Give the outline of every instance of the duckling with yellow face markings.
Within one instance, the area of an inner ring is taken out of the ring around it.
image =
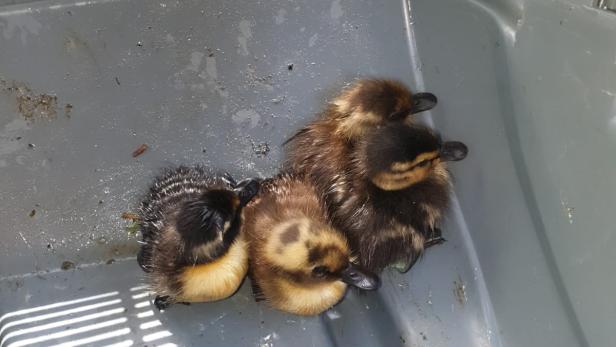
[[[232,295],[240,286],[248,270],[247,244],[240,232],[241,209],[258,191],[259,182],[251,178],[237,184],[230,176],[213,174],[201,167],[180,167],[168,171],[156,179],[141,205],[140,212],[143,243],[137,258],[140,266],[148,274],[151,287],[156,294],[155,304],[157,308],[163,309],[175,302],[200,302],[220,300]]]
[[[379,128],[358,142],[353,158],[350,173],[351,189],[347,199],[337,210],[337,219],[352,240],[364,265],[371,269],[379,270],[390,264],[397,264],[400,270],[406,271],[414,264],[425,248],[433,242],[438,242],[440,235],[439,224],[449,204],[451,185],[450,177],[445,162],[462,160],[467,154],[467,148],[463,143],[454,141],[442,141],[440,135],[431,129],[420,125],[397,125],[391,124]]]
[[[368,291],[379,287],[379,279],[375,275],[361,270],[353,263],[349,246],[345,237],[328,223],[326,215],[313,187],[306,181],[297,176],[282,175],[263,184],[259,196],[244,209],[243,231],[249,243],[250,270],[253,283],[259,290],[261,295],[272,307],[287,312],[300,315],[316,315],[338,303],[344,295],[349,284]]]
[[[464,159],[467,152],[466,146],[458,142],[442,142],[439,135],[430,129],[415,123],[411,115],[435,107],[437,100],[431,93],[412,93],[400,82],[387,80],[360,80],[345,90],[333,100],[322,115],[299,131],[289,140],[285,167],[288,171],[305,173],[325,202],[329,218],[334,226],[344,232],[363,266],[377,272],[394,263],[400,270],[407,271],[423,252],[424,248],[442,240],[438,227],[449,202],[451,179],[443,161]]]

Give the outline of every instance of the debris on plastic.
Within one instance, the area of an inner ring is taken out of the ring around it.
[[[140,221],[141,219],[137,214],[130,212],[124,212],[121,214],[121,218],[126,220],[130,220],[134,222],[136,221]]]
[[[0,80],[0,84],[4,90],[14,95],[15,97],[18,112],[29,122],[33,122],[36,118],[47,119],[52,119],[56,118],[57,112],[57,96],[43,93],[44,94],[36,94],[27,86],[23,83],[20,83],[13,81],[9,86],[5,80]]]
[[[69,118],[71,117],[71,113],[73,108],[73,105],[69,103],[68,102],[65,106],[64,110],[65,114],[66,117]]]
[[[149,148],[147,144],[141,144],[140,146],[135,149],[132,153],[132,157],[135,158],[141,155]]]
[[[140,223],[137,221],[135,221],[131,223],[125,228],[129,236],[133,236],[137,234],[139,230],[140,226]]]
[[[561,197],[561,204],[564,211],[568,219],[569,224],[573,224],[574,222],[574,214],[575,208],[570,206],[569,207],[568,201],[564,200]]]
[[[288,71],[292,71],[294,67],[294,64],[291,63],[290,65],[289,63],[287,67]]]
[[[112,258],[106,261],[107,266],[108,265],[112,265],[111,264],[115,263],[115,260],[116,259]]]
[[[255,155],[259,158],[265,157],[270,151],[270,148],[268,143],[267,142],[263,142],[258,144],[252,143],[252,148]]]
[[[115,77],[115,81],[118,86],[122,85],[121,84],[120,81],[118,77]]]
[[[125,229],[128,235],[131,236],[135,236],[138,232],[139,231],[141,218],[136,214],[131,212],[123,212],[121,216],[123,218],[121,219],[129,220],[132,222],[126,226]]]
[[[279,104],[283,102],[285,100],[286,96],[281,96],[276,98],[275,98],[270,101],[274,104]]]
[[[456,299],[460,305],[464,305],[467,301],[466,288],[464,283],[460,277],[459,276],[458,280],[454,280],[454,285],[453,292]]]
[[[63,261],[61,265],[61,269],[65,271],[70,270],[75,268],[75,264],[73,262],[69,261]]]

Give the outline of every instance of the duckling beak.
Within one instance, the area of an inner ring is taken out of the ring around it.
[[[380,280],[378,276],[366,271],[361,270],[354,265],[350,263],[347,268],[341,272],[342,281],[348,284],[359,288],[365,290],[374,290],[380,288]]]
[[[254,178],[250,178],[244,180],[240,182],[235,186],[234,190],[238,195],[240,199],[240,206],[242,207],[249,203],[252,198],[257,195],[260,187],[260,180]]]
[[[440,159],[443,161],[458,161],[463,159],[467,156],[468,152],[468,148],[464,143],[456,141],[448,141],[444,142],[440,150]]]
[[[429,110],[435,107],[437,103],[437,97],[431,93],[424,92],[422,93],[417,93],[412,96],[413,104],[411,108],[411,114],[414,114]]]

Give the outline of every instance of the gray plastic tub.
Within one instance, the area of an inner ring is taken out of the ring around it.
[[[143,0],[45,1],[30,2],[0,0],[0,337],[2,346],[427,346],[613,346],[616,317],[615,245],[616,167],[616,14],[593,8],[591,0],[531,0],[293,1],[147,1]],[[430,251],[408,274],[384,273],[384,285],[377,293],[349,294],[344,302],[319,317],[305,318],[279,313],[253,301],[247,284],[236,296],[223,302],[175,306],[162,314],[152,307],[135,259],[137,238],[127,232],[120,213],[134,209],[138,197],[161,166],[184,163],[203,163],[228,170],[238,176],[275,174],[281,158],[281,142],[322,108],[330,94],[360,75],[399,78],[416,89],[434,92],[441,102],[426,118],[449,138],[465,141],[471,149],[468,159],[452,165],[457,196],[443,232],[449,242]],[[150,149],[134,159],[131,152],[144,142]]]

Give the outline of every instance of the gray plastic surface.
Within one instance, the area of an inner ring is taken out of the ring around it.
[[[170,1],[118,0],[25,2],[0,0],[0,340],[0,345],[141,346],[608,346],[616,317],[613,223],[609,217],[616,202],[616,187],[613,183],[616,122],[616,16],[581,1],[448,0],[378,1]],[[429,90],[439,96],[439,105],[425,117],[449,138],[465,141],[471,149],[468,159],[450,166],[456,179],[457,197],[444,230],[448,242],[433,249],[406,275],[386,272],[380,291],[360,295],[351,291],[344,302],[319,317],[304,318],[279,313],[253,301],[247,284],[231,299],[216,303],[175,306],[161,314],[152,307],[143,288],[143,275],[135,263],[136,237],[129,235],[120,214],[135,208],[139,195],[161,166],[184,163],[202,163],[226,169],[238,176],[275,174],[281,156],[281,142],[316,113],[335,90],[360,75],[398,78],[419,90]],[[135,159],[130,154],[144,142],[150,148]]]

